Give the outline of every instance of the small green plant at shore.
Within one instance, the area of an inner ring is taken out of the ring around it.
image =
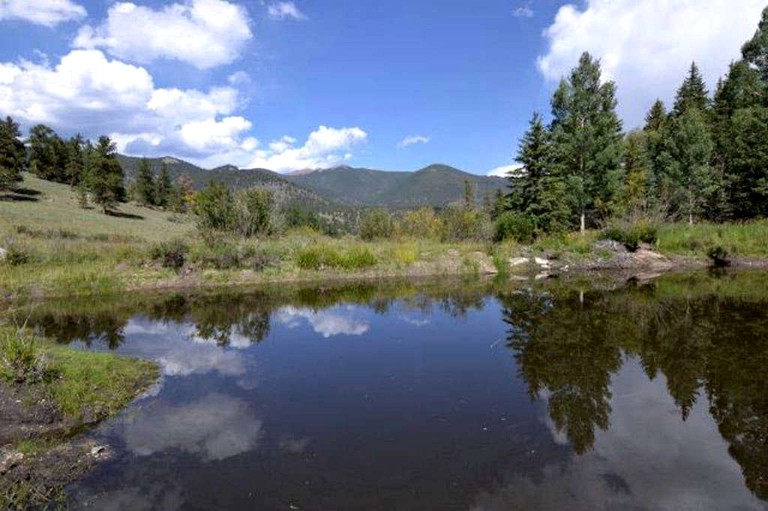
[[[345,253],[338,251],[331,247],[323,246],[310,246],[297,251],[295,255],[295,263],[300,269],[309,270],[319,270],[323,268],[355,270],[368,268],[377,265],[377,257],[366,247],[353,247]]]
[[[181,240],[173,240],[169,242],[160,242],[152,247],[150,253],[152,259],[159,261],[164,268],[170,268],[178,270],[184,266],[186,255],[189,251],[189,247]]]
[[[656,244],[658,240],[658,228],[655,223],[647,222],[637,222],[633,223],[619,222],[603,230],[603,236],[607,239],[615,241],[622,244],[631,252],[637,251],[641,243],[652,244]]]
[[[708,256],[712,262],[713,266],[717,268],[723,268],[731,265],[730,255],[727,249],[720,245],[717,245],[710,248],[707,252]]]
[[[47,359],[38,347],[34,338],[19,331],[3,331],[0,335],[0,377],[7,382],[17,384],[32,384],[50,380],[53,374]]]

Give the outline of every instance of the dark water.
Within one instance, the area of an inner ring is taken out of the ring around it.
[[[116,457],[69,490],[78,509],[424,510],[581,509],[740,510],[765,509],[768,496],[768,274],[672,276],[647,284],[551,281],[546,283],[479,282],[358,284],[317,289],[277,289],[244,294],[137,297],[37,305],[31,322],[44,333],[87,349],[109,350],[158,360],[164,376],[149,394],[93,434],[116,447]]]

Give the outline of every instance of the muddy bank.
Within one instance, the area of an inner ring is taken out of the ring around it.
[[[139,395],[157,379],[158,373],[155,363],[108,354],[95,354],[63,347],[48,346],[42,351],[55,367],[57,376],[51,381],[32,383],[19,383],[0,379],[0,509],[23,509],[65,503],[64,487],[83,476],[100,462],[111,456],[110,446],[98,445],[82,435],[103,420],[115,414]]]

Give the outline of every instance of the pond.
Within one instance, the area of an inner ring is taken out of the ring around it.
[[[121,414],[89,434],[115,447],[115,456],[68,490],[77,508],[100,509],[420,510],[595,509],[767,509],[768,473],[768,273],[672,275],[644,283],[591,279],[536,282],[485,281],[359,283],[240,292],[118,297],[35,305],[29,322],[41,332],[81,349],[107,350],[156,360],[162,368],[162,380]]]

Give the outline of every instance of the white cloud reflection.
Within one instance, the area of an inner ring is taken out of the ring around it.
[[[169,405],[159,402],[153,402],[139,412],[127,418],[121,426],[121,435],[129,451],[139,456],[146,456],[172,449],[177,449],[196,455],[205,461],[221,460],[232,457],[255,448],[262,433],[263,422],[257,419],[245,401],[221,394],[211,393],[200,400],[191,404]]]
[[[346,335],[359,336],[368,332],[370,328],[369,322],[352,317],[351,310],[338,308],[316,311],[306,308],[298,308],[290,306],[279,309],[275,316],[278,321],[288,328],[294,328],[300,325],[302,321],[308,322],[315,332],[326,338],[339,335]]]

